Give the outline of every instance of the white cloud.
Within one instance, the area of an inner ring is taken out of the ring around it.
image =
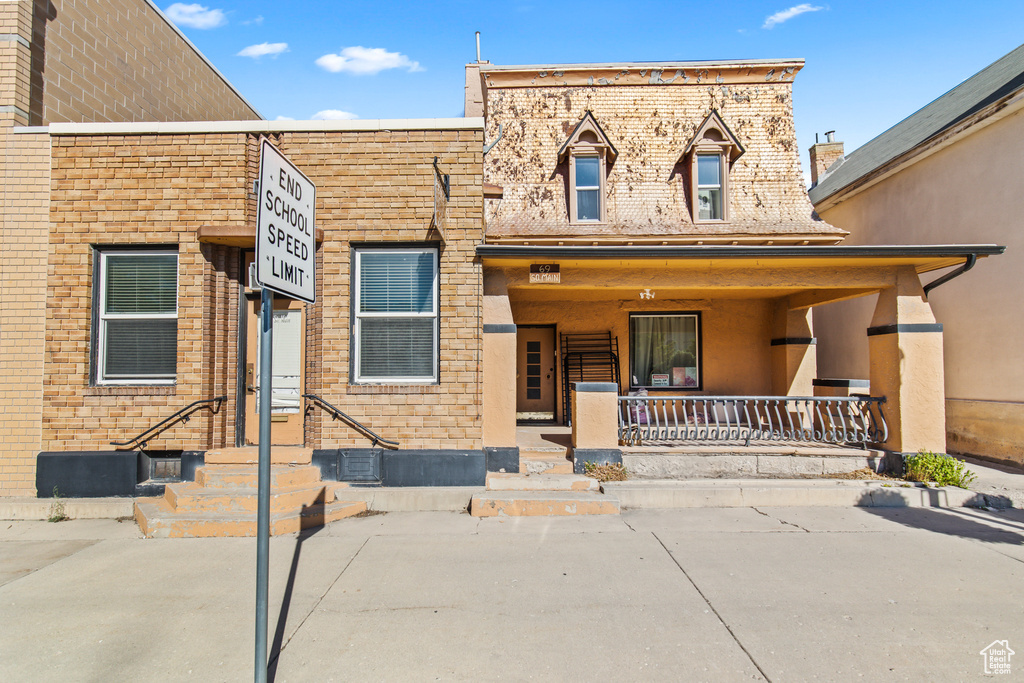
[[[196,4],[174,3],[164,10],[165,15],[178,26],[199,29],[211,29],[227,24],[226,14],[220,9],[210,9],[197,3]]]
[[[277,121],[293,121],[296,120],[292,117],[285,116],[281,115],[279,115],[274,119]]]
[[[252,45],[245,48],[238,52],[236,56],[248,57],[256,59],[263,56],[269,55],[275,57],[280,54],[288,51],[288,43],[265,43]]]
[[[263,15],[259,15],[249,20],[241,21],[242,25],[260,25],[263,23],[264,19]]]
[[[326,54],[316,60],[317,65],[330,72],[346,72],[357,75],[372,75],[388,69],[404,68],[411,72],[424,71],[419,63],[411,60],[406,56],[398,52],[389,52],[382,48],[367,48],[360,46],[344,47],[339,54]]]
[[[355,114],[341,110],[330,109],[326,110],[322,110],[312,115],[311,120],[351,120],[359,117]]]
[[[801,14],[809,12],[815,12],[824,9],[824,7],[818,6],[814,6],[808,3],[803,3],[778,12],[768,17],[762,27],[764,29],[770,29],[777,25],[789,20]]]

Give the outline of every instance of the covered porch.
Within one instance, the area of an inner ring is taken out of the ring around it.
[[[988,245],[886,247],[806,246],[568,246],[480,245],[477,250],[484,264],[484,445],[490,449],[520,448],[515,429],[525,418],[572,426],[571,448],[584,458],[589,450],[596,459],[637,449],[710,448],[805,448],[876,449],[894,454],[945,449],[941,324],[935,323],[922,280],[922,274],[950,268],[999,251]],[[834,388],[817,376],[813,308],[819,305],[878,293],[874,319],[866,331],[870,347],[870,390]],[[564,356],[567,336],[606,335],[611,359],[606,377],[572,377]],[[523,410],[527,397],[545,397],[549,401],[539,410]]]

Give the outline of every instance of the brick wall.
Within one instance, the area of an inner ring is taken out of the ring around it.
[[[66,0],[56,3],[45,0],[23,0],[17,3],[0,3],[0,10],[10,13],[11,9],[2,5],[33,5],[32,31],[30,125],[53,122],[247,120],[260,117],[163,17],[145,0]]]
[[[195,400],[234,394],[236,356],[238,249],[198,243],[197,231],[200,226],[244,224],[247,208],[245,178],[246,143],[244,134],[197,134],[191,135],[95,136],[58,136],[53,138],[52,179],[43,425],[43,450],[108,450],[110,441],[128,439]],[[132,387],[90,386],[94,245],[178,245],[179,306],[176,386]],[[214,416],[203,413],[165,432],[148,446],[153,449],[201,449],[234,444],[234,404]]]
[[[9,125],[0,127],[2,188],[3,208],[0,230],[0,407],[0,495],[32,495],[35,490],[35,455],[40,450],[47,269],[47,242],[50,153],[50,138],[45,133],[13,134]]]
[[[234,444],[235,433],[240,249],[199,243],[195,232],[201,226],[253,224],[257,205],[248,190],[258,165],[258,135],[233,134],[121,136],[71,135],[54,137],[42,450],[104,450],[110,441],[132,436],[194,400],[225,394],[230,399],[217,416],[200,415],[148,444],[151,449],[204,449]],[[473,248],[482,240],[481,130],[293,132],[272,136],[284,153],[317,184],[317,222],[326,237],[318,252],[318,302],[307,317],[306,387],[405,448],[481,448],[479,369],[481,272]],[[433,209],[433,157],[452,175],[446,239],[440,251],[440,384],[428,386],[354,386],[349,384],[350,249],[353,242],[440,242],[440,235],[430,227]],[[179,296],[177,379],[175,387],[90,387],[93,244],[178,244],[179,256]],[[306,445],[315,447],[367,446],[367,440],[315,409],[306,414]]]

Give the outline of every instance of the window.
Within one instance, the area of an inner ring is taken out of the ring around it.
[[[177,252],[172,250],[97,250],[97,333],[95,343],[95,378],[98,383],[147,384],[171,383],[175,380],[177,345]]]
[[[724,217],[722,209],[722,156],[717,154],[697,154],[697,190],[698,216],[700,220],[720,220]]]
[[[576,220],[581,222],[586,221],[600,221],[602,216],[601,207],[601,193],[600,171],[602,166],[600,156],[573,156],[573,185],[576,195]]]
[[[635,388],[697,390],[702,389],[700,345],[700,312],[682,313],[638,313],[630,315],[630,360],[631,386]]]
[[[438,310],[438,251],[433,248],[363,248],[355,251],[355,294],[353,344],[354,383],[424,383],[437,381],[439,321]]]
[[[717,111],[712,110],[698,128],[693,138],[683,153],[683,159],[689,158],[690,194],[694,223],[716,221],[722,222],[730,220],[729,201],[729,177],[731,164],[744,153],[743,147],[722,120]]]
[[[567,200],[570,224],[606,222],[607,213],[605,183],[607,165],[614,161],[617,152],[589,110],[574,129],[559,151],[558,158],[560,164],[568,158],[569,192]]]

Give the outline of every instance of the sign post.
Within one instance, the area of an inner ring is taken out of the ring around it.
[[[261,139],[256,249],[256,280],[262,286],[260,324],[259,449],[258,472],[256,628],[255,641],[255,683],[266,683],[268,671],[268,598],[271,447],[273,301],[275,292],[315,304],[315,185],[266,139]]]

